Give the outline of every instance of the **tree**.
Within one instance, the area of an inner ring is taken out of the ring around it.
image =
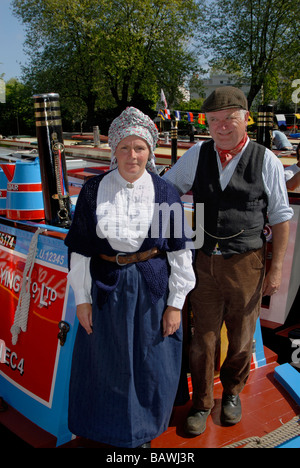
[[[33,111],[33,105],[32,96],[29,89],[26,86],[15,79],[10,79],[6,84],[6,103],[0,103],[0,123],[1,133],[8,136],[8,135],[31,134],[35,133],[35,121]]]
[[[27,29],[26,50],[29,57],[29,64],[24,70],[24,76],[35,92],[60,92],[65,104],[67,100],[77,103],[79,114],[86,114],[89,127],[94,123],[95,110],[98,106],[103,109],[115,107],[117,112],[137,102],[154,103],[158,96],[158,90],[167,79],[166,91],[171,101],[175,98],[176,91],[185,78],[197,68],[197,60],[190,47],[190,40],[199,16],[197,0],[167,0],[163,2],[159,0],[69,0],[65,2],[58,0],[13,0],[14,14],[21,18]]]
[[[299,56],[300,49],[298,32],[300,15],[299,9],[293,0],[216,0],[211,2],[207,11],[207,22],[203,39],[213,58],[212,62],[216,62],[227,72],[242,72],[244,76],[250,83],[250,90],[248,96],[249,107],[264,84],[268,85],[268,80],[274,80],[274,70],[279,69],[282,61],[288,62],[293,61]]]

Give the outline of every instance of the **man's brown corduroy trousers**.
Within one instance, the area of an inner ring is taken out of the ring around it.
[[[242,391],[249,375],[251,363],[253,340],[257,321],[260,312],[262,293],[262,287],[265,271],[265,247],[259,250],[235,255],[227,259],[220,255],[207,256],[201,250],[197,254],[195,269],[197,278],[197,286],[191,294],[191,303],[195,329],[190,348],[190,366],[193,389],[193,406],[200,410],[207,410],[212,408],[214,404],[213,393],[216,353],[220,343],[220,335],[222,324],[226,324],[228,339],[228,349],[227,356],[220,370],[220,377],[225,394],[236,395]]]

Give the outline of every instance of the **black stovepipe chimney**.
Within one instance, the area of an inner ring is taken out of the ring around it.
[[[59,95],[54,93],[48,94],[33,95],[36,123],[36,131],[37,135],[43,193],[45,216],[47,224],[68,228],[71,223],[71,206],[65,156],[65,150],[63,140]]]

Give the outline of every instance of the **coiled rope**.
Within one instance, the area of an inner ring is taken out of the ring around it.
[[[23,275],[23,279],[20,293],[17,307],[15,312],[14,323],[11,328],[12,340],[12,344],[14,345],[17,343],[19,334],[21,331],[26,332],[27,330],[28,315],[31,295],[30,292],[31,276],[35,260],[37,250],[38,238],[39,234],[46,230],[38,228],[34,234],[30,244],[25,266]]]
[[[239,447],[248,448],[275,448],[295,438],[300,436],[300,416],[295,416],[292,420],[266,435],[261,437],[251,437],[232,444],[222,448],[235,448]]]

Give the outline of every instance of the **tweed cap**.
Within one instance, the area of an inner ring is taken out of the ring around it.
[[[218,88],[212,92],[204,102],[202,108],[202,112],[206,113],[219,111],[234,108],[238,108],[248,110],[248,102],[246,97],[244,93],[239,89],[235,87],[227,86]]]
[[[153,121],[139,110],[133,107],[128,107],[123,113],[113,121],[110,127],[108,135],[108,142],[112,152],[112,157],[114,157],[116,149],[119,143],[125,138],[132,135],[135,135],[144,139],[148,144],[150,148],[152,157],[154,157],[154,152],[158,139],[158,131]]]

